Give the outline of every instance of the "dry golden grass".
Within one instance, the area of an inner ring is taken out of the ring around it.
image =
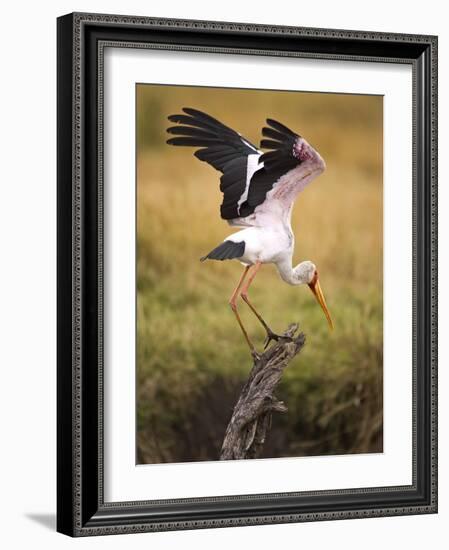
[[[191,149],[165,146],[166,116],[190,105],[210,113],[258,144],[265,117],[276,118],[300,133],[317,148],[327,163],[327,171],[302,193],[294,208],[293,227],[296,237],[295,263],[309,258],[316,263],[336,328],[332,335],[327,329],[325,318],[307,288],[289,286],[282,282],[273,266],[264,266],[251,289],[253,300],[275,331],[283,330],[289,322],[298,321],[308,337],[306,349],[287,372],[282,390],[289,407],[288,418],[281,420],[267,456],[380,450],[381,446],[382,406],[382,99],[377,97],[281,92],[269,92],[152,86],[139,86],[137,95],[138,123],[138,445],[140,462],[216,459],[216,453],[233,398],[250,364],[247,348],[226,302],[243,268],[238,262],[199,262],[199,258],[234,231],[219,216],[219,172],[194,158]],[[221,392],[226,398],[213,430],[193,413],[206,397],[219,402]],[[241,309],[247,327],[259,347],[265,334],[242,304]]]

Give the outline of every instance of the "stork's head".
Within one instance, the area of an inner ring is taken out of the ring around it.
[[[314,263],[310,261],[304,261],[296,266],[294,269],[294,275],[296,284],[307,284],[323,310],[331,330],[333,329],[333,322],[325,300],[323,292],[320,285],[318,271]]]

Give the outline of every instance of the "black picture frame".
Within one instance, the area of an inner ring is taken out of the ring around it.
[[[183,529],[428,513],[437,512],[437,37],[432,36],[305,28],[77,13],[57,18],[58,137],[57,268],[58,333],[57,512],[57,530],[70,536],[80,536]],[[102,124],[100,107],[102,99],[102,46],[112,42],[122,47],[154,45],[168,49],[223,51],[225,55],[239,54],[297,56],[330,59],[406,63],[413,68],[413,304],[413,482],[410,486],[222,497],[150,501],[111,503],[104,503],[102,469],[103,459],[102,268]]]

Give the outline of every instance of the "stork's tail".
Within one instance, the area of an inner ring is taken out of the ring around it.
[[[238,258],[242,257],[245,251],[245,241],[238,242],[234,242],[229,240],[225,240],[225,241],[215,248],[205,256],[204,256],[199,260],[202,262],[208,259],[214,260],[218,260],[222,261],[224,260]]]

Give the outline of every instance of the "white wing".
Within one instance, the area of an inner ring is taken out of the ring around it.
[[[324,171],[325,167],[324,161],[316,150],[303,138],[280,123],[271,119],[266,119],[269,126],[262,129],[263,136],[270,138],[261,140],[261,147],[272,150],[265,153],[258,159],[258,166],[251,178],[248,188],[246,201],[242,201],[240,211],[241,217],[230,221],[230,225],[241,226],[264,226],[289,220],[293,203],[298,194],[316,177]]]

